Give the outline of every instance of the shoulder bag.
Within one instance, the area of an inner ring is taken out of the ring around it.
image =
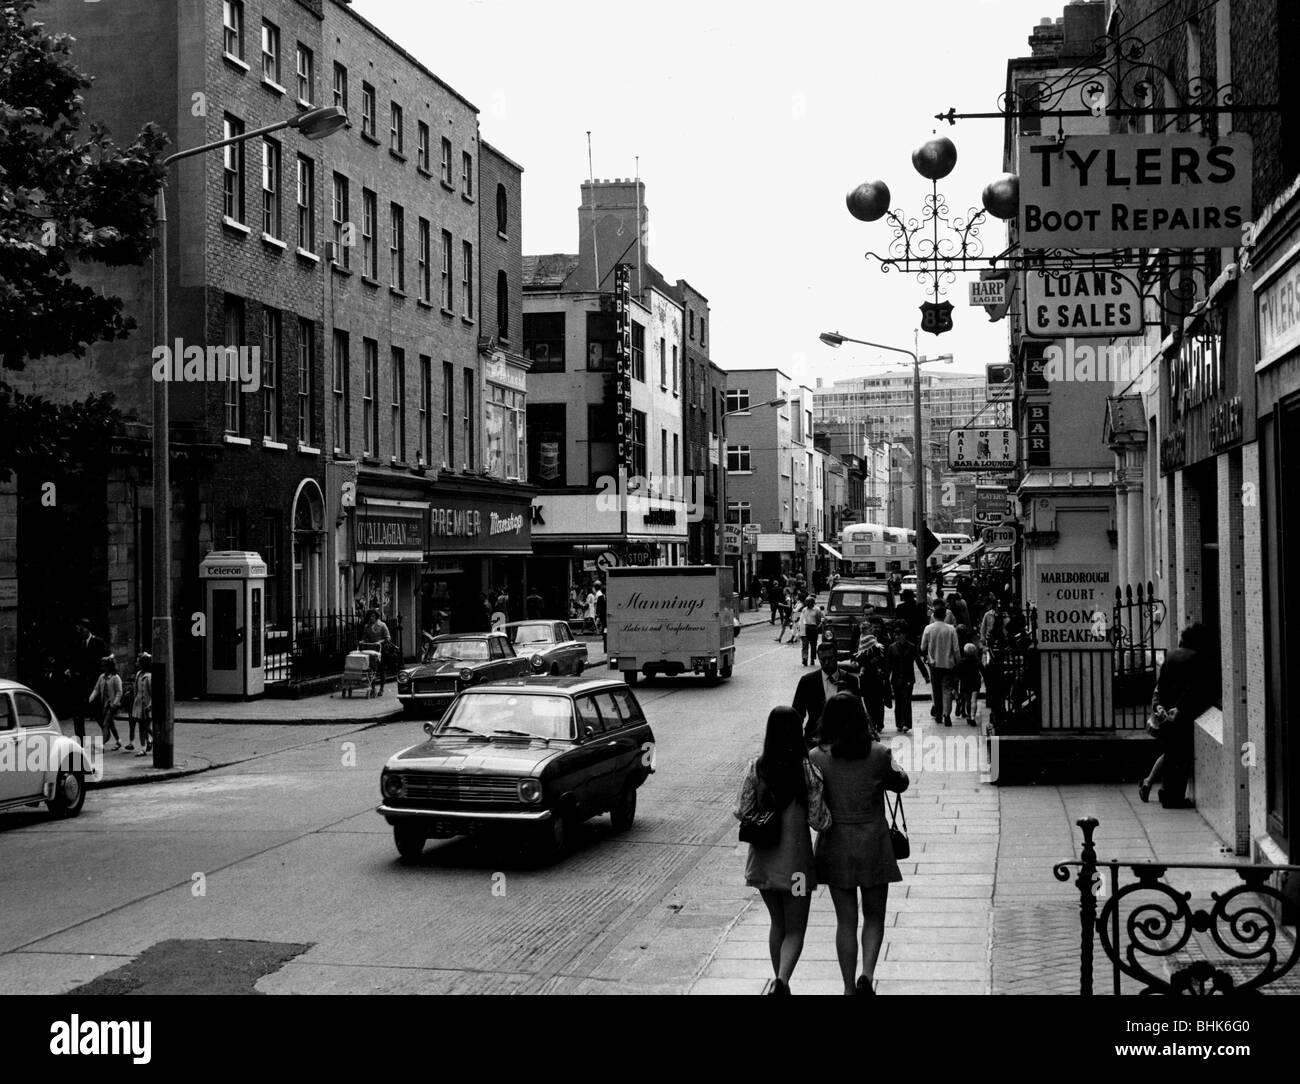
[[[777,813],[763,809],[766,789],[763,784],[761,778],[756,778],[756,800],[755,809],[740,818],[739,841],[761,848],[770,848],[779,843],[781,832],[781,816]]]
[[[900,795],[895,795],[892,805],[889,799],[889,792],[886,792],[885,799],[886,806],[890,819],[889,832],[895,859],[899,861],[907,859],[910,855],[910,843],[907,833],[907,824]],[[903,828],[899,829],[897,822],[901,816]]]

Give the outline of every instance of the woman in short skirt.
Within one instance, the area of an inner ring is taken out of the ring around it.
[[[828,886],[837,915],[836,947],[846,994],[873,994],[874,969],[882,946],[889,884],[903,879],[894,855],[884,803],[884,791],[902,792],[909,786],[908,776],[897,766],[889,749],[873,740],[873,732],[861,700],[849,693],[840,693],[828,699],[821,720],[822,744],[809,754],[810,764],[822,774],[825,799],[833,824],[819,836],[814,858],[818,880]],[[856,980],[859,893],[864,917],[861,935],[863,973]]]
[[[769,714],[762,755],[748,765],[736,814],[738,820],[759,812],[774,812],[781,822],[778,842],[764,848],[751,843],[746,868],[746,884],[758,888],[770,915],[769,947],[775,978],[767,993],[789,994],[789,982],[802,951],[812,895],[817,885],[810,829],[821,833],[831,825],[822,796],[822,778],[808,760],[799,716],[791,707],[776,707]]]

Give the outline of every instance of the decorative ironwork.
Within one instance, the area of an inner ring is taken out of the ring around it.
[[[989,216],[985,210],[971,207],[962,218],[951,216],[946,198],[938,192],[937,182],[932,182],[932,193],[926,196],[920,216],[908,218],[899,210],[888,211],[884,217],[895,230],[885,257],[868,251],[865,257],[879,261],[882,271],[899,270],[906,274],[913,274],[922,286],[931,279],[927,291],[936,301],[947,293],[947,285],[955,281],[957,272],[971,270],[970,265],[983,257],[985,251],[979,230]]]
[[[1072,867],[1078,870],[1074,883],[1080,894],[1080,993],[1092,995],[1094,946],[1098,943],[1112,966],[1113,993],[1120,994],[1124,975],[1140,984],[1142,994],[1236,995],[1254,993],[1286,977],[1300,960],[1300,943],[1289,937],[1280,926],[1296,922],[1295,905],[1268,881],[1278,874],[1300,875],[1300,866],[1220,863],[1184,864],[1099,862],[1093,836],[1099,822],[1090,816],[1076,821],[1084,836],[1081,859],[1057,863],[1052,870],[1057,881],[1070,881]],[[1224,871],[1241,881],[1226,890],[1210,892],[1210,907],[1196,906],[1189,891],[1181,891],[1162,880],[1170,870]],[[1121,870],[1127,868],[1135,880],[1121,884]],[[1106,896],[1098,913],[1098,894]],[[1218,958],[1206,957],[1207,949]]]

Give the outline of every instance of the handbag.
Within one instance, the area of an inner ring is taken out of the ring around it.
[[[762,809],[765,788],[760,777],[756,782],[756,807],[754,811],[746,814],[740,818],[739,841],[763,848],[775,846],[780,841],[781,829],[781,818],[778,813]]]
[[[890,818],[889,832],[895,858],[898,862],[907,859],[910,855],[910,843],[907,833],[907,825],[902,803],[901,795],[896,795],[892,806],[886,793],[886,805]],[[898,816],[902,816],[902,829],[897,826]]]

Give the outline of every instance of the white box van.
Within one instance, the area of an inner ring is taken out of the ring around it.
[[[650,566],[610,568],[607,577],[607,649],[610,669],[620,670],[630,685],[641,675],[696,673],[712,679],[730,677],[735,662],[735,616],[732,569],[716,566]]]

